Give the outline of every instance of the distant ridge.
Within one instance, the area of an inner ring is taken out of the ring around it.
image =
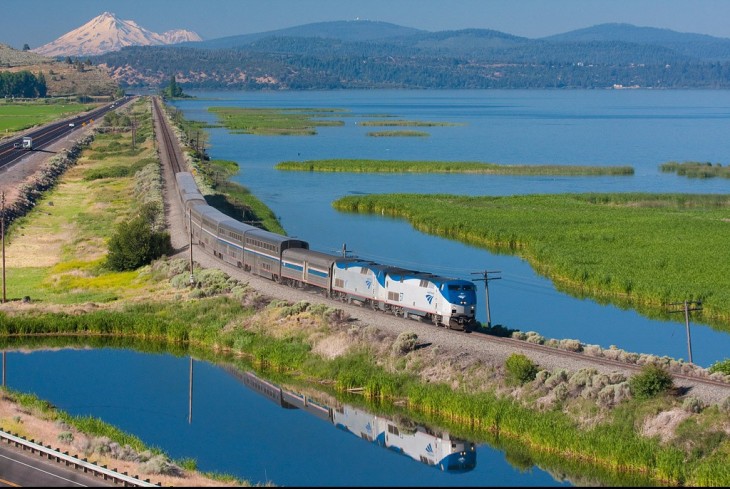
[[[450,88],[480,89],[495,88],[659,89],[676,88],[697,88],[730,89],[730,39],[622,24],[606,24],[539,39],[531,39],[488,29],[467,29],[431,32],[378,21],[356,20],[314,23],[272,31],[166,46],[132,46],[96,57],[94,62],[107,67],[122,86],[137,87],[160,86],[174,73],[179,83],[187,88],[303,90],[307,89]]]
[[[121,20],[112,13],[105,12],[79,27],[51,42],[31,51],[49,57],[97,55],[118,50],[127,46],[166,45],[189,41],[201,41],[200,36],[193,32],[185,30],[173,30],[160,34],[144,29],[132,20]]]
[[[333,21],[312,23],[293,27],[256,33],[232,36],[192,43],[185,43],[185,46],[212,49],[233,48],[255,42],[265,38],[280,37],[296,37],[334,39],[347,42],[380,41],[404,37],[427,32],[419,29],[405,27],[390,23],[378,21],[357,20],[349,21]]]

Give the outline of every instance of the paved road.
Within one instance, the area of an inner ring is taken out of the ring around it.
[[[32,454],[14,446],[2,444],[0,448],[0,487],[17,487],[21,486],[44,487],[109,487],[116,486],[110,481],[106,481],[67,467],[63,464],[59,464],[54,461],[50,461],[36,454]]]

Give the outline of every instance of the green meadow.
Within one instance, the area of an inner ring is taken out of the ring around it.
[[[339,172],[368,173],[448,173],[471,174],[516,175],[554,175],[573,176],[612,175],[621,176],[634,174],[634,168],[626,166],[587,166],[565,165],[503,165],[491,163],[467,162],[419,161],[383,160],[354,159],[327,159],[323,160],[293,161],[282,161],[274,167],[279,170],[294,171]]]
[[[97,105],[91,104],[67,103],[21,102],[23,103],[0,103],[0,133],[6,133],[8,134],[26,129],[35,126],[51,122],[83,112],[93,109]]]
[[[644,310],[663,311],[668,303],[689,300],[702,301],[704,318],[716,327],[727,330],[730,317],[730,246],[730,195],[650,194],[636,193],[614,194],[527,195],[498,197],[473,197],[449,195],[416,195],[396,194],[343,197],[332,204],[339,211],[380,214],[406,218],[417,230],[485,247],[494,251],[516,255],[527,259],[537,272],[551,278],[560,288],[575,294],[600,298]]]

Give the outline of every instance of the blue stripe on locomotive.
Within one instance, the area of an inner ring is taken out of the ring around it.
[[[324,272],[311,268],[308,269],[308,274],[324,278],[328,278],[330,273]],[[294,270],[299,273],[303,273],[303,267],[292,263],[283,263],[282,267]]]

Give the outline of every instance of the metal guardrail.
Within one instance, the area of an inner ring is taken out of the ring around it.
[[[72,466],[78,470],[82,470],[86,473],[91,473],[95,476],[117,483],[121,483],[126,487],[160,487],[160,484],[151,483],[148,479],[143,481],[136,476],[130,476],[125,473],[119,473],[112,469],[108,469],[104,466],[99,466],[84,459],[80,459],[65,452],[38,444],[32,440],[28,441],[24,437],[20,437],[4,431],[0,428],[0,441],[4,441],[9,444],[14,443],[16,447],[21,447],[25,450],[29,450],[33,453],[38,453],[50,460],[54,460],[59,463],[64,463],[68,466]]]

